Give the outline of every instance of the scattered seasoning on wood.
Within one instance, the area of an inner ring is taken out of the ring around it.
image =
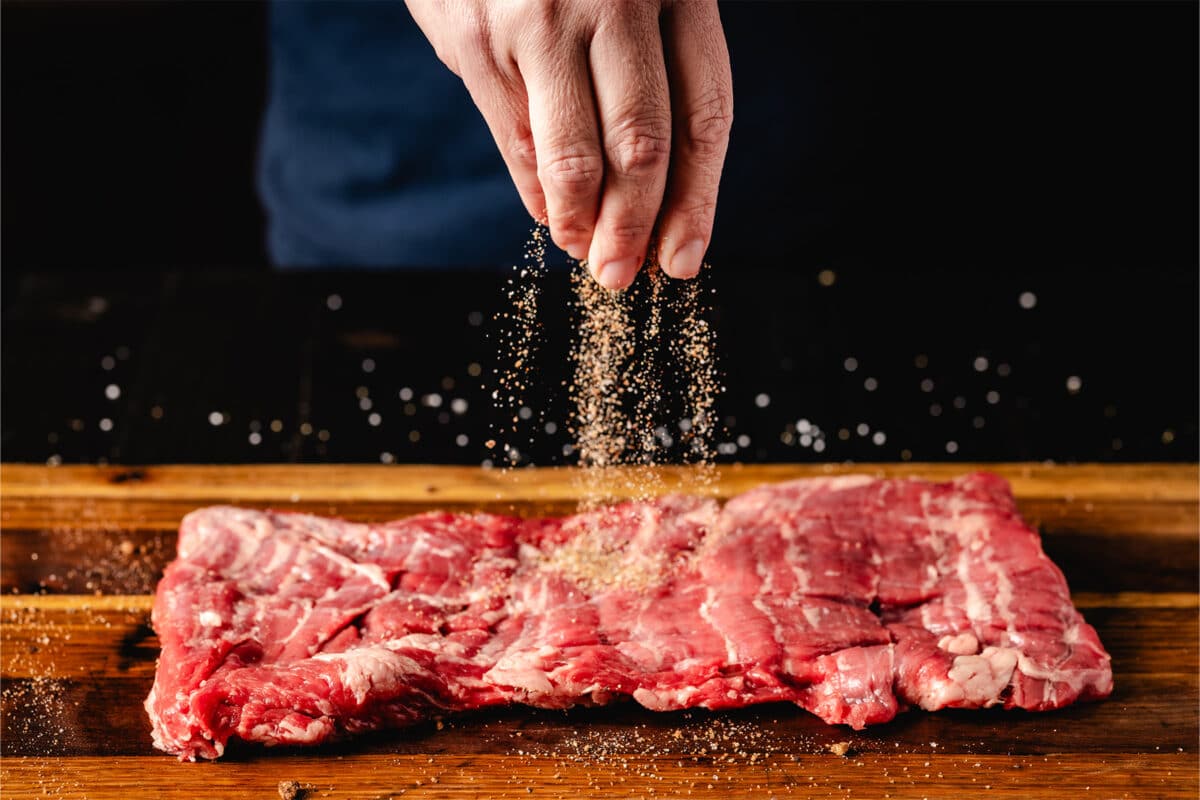
[[[842,757],[846,757],[851,753],[852,747],[851,742],[847,741],[841,741],[829,745],[829,751],[835,755]]]
[[[283,800],[303,800],[306,793],[305,787],[297,781],[290,780],[288,781],[280,781],[277,786],[279,797]]]

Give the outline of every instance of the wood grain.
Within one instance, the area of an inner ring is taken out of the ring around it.
[[[570,512],[581,486],[571,470],[490,471],[439,467],[0,467],[0,675],[3,679],[0,778],[5,796],[275,798],[281,779],[311,784],[310,797],[908,797],[1195,797],[1200,773],[1200,593],[1200,473],[1194,465],[1063,466],[986,465],[1011,480],[1023,514],[1042,529],[1045,549],[1064,570],[1080,608],[1113,654],[1116,689],[1110,699],[1043,714],[998,711],[903,714],[891,723],[859,733],[830,727],[792,706],[772,705],[726,713],[655,714],[630,704],[562,712],[504,708],[305,751],[236,747],[218,764],[183,765],[153,750],[141,705],[152,680],[159,645],[148,623],[153,583],[174,552],[175,529],[182,515],[203,504],[233,502],[380,521],[433,508],[479,509],[524,515]],[[714,493],[722,498],[763,482],[847,472],[948,478],[978,465],[779,466],[722,468]],[[688,471],[668,471],[663,490],[687,489],[693,482]],[[852,742],[853,757],[839,758],[827,749],[838,740]]]
[[[0,769],[0,778],[9,786],[29,786],[32,792],[64,798],[128,798],[131,785],[141,785],[160,798],[275,798],[281,781],[296,781],[310,788],[307,797],[382,800],[389,798],[541,798],[619,797],[648,799],[666,797],[749,798],[858,797],[910,800],[933,797],[1042,798],[1081,798],[1194,799],[1195,753],[1016,756],[995,755],[948,756],[933,752],[840,757],[827,753],[762,757],[740,770],[707,757],[652,757],[636,754],[593,759],[437,755],[431,756],[375,755],[336,762],[317,756],[287,755],[257,762],[177,765],[166,759],[149,757],[7,759]]]

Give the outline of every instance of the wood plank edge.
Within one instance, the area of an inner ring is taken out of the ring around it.
[[[582,490],[578,468],[566,467],[508,470],[438,465],[181,465],[109,467],[72,465],[56,467],[28,464],[4,464],[0,466],[0,499],[27,497],[99,497],[188,499],[201,502],[230,499],[286,502],[297,496],[307,501],[348,501],[377,494],[392,500],[477,500],[489,494],[499,501],[514,500],[542,501],[578,497]],[[740,491],[757,484],[799,478],[863,473],[880,477],[925,477],[941,480],[978,470],[991,471],[1010,480],[1018,497],[1075,500],[1132,499],[1200,503],[1200,466],[1191,464],[1049,465],[1038,463],[824,464],[721,465],[715,468],[717,487],[723,491]],[[663,491],[694,490],[695,467],[662,467]]]

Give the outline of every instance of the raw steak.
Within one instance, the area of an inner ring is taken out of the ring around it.
[[[889,721],[901,709],[1004,707],[1044,710],[1110,693],[1110,661],[1095,632],[1073,607],[1064,578],[1017,514],[1007,483],[993,475],[973,474],[948,483],[845,477],[767,485],[731,499],[722,509],[713,501],[678,495],[554,520],[434,513],[378,525],[224,507],[201,509],[185,517],[177,554],[158,588],[152,619],[164,648],[147,705],[156,746],[186,759],[219,757],[231,737],[269,744],[308,744],[457,711],[514,703],[557,708],[629,697],[650,709],[725,708],[772,701],[794,702],[825,720],[857,727]]]

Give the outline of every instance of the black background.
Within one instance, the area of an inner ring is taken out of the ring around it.
[[[1197,460],[1197,7],[1195,3],[724,3],[739,103],[708,274],[726,379],[721,412],[739,460],[1053,459],[1066,460]],[[266,71],[265,6],[255,3],[7,3],[2,12],[3,457],[7,460],[126,461],[398,460],[479,463],[493,415],[482,382],[496,361],[491,316],[505,306],[495,273],[278,274],[267,268],[253,172]],[[537,464],[563,460],[567,406],[558,387],[571,324],[565,275],[546,277],[542,316],[550,343],[541,357],[544,392],[528,400],[559,431],[538,434],[527,453]],[[801,418],[822,427],[824,451],[800,446],[794,427]],[[804,109],[812,124],[781,123],[772,106]],[[793,155],[781,162],[763,142],[787,143]],[[419,398],[408,414],[397,393],[405,386]],[[1018,305],[1022,291],[1037,296],[1032,310]],[[448,410],[453,398],[469,401],[465,414]],[[817,282],[822,269],[836,274],[832,287]],[[437,393],[441,407],[418,402]]]

